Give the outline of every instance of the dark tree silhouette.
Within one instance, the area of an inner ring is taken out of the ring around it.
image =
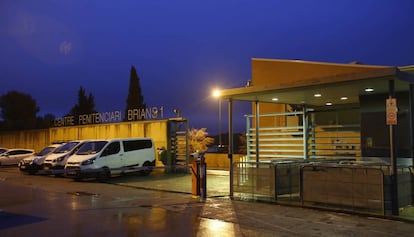
[[[130,81],[129,86],[128,95],[126,103],[125,116],[125,121],[128,121],[128,110],[137,109],[146,109],[146,104],[144,103],[144,99],[141,91],[140,80],[140,79],[137,74],[135,67],[132,64],[130,74]],[[142,117],[138,117],[137,119],[136,117],[132,120],[139,120],[143,119]]]
[[[2,129],[11,130],[15,130],[32,129],[36,127],[36,115],[39,110],[35,100],[31,96],[31,95],[16,91],[10,91],[0,97],[1,117],[3,118]]]
[[[75,118],[74,120],[76,125],[77,124],[79,123],[78,119],[77,119],[79,115],[84,115],[88,114],[97,113],[96,109],[95,111],[95,106],[94,97],[90,92],[88,96],[86,96],[85,89],[81,86],[78,92],[78,104],[75,105],[70,111],[70,115],[74,116]]]
[[[55,115],[51,114],[46,114],[42,117],[38,117],[37,119],[37,123],[36,127],[39,128],[47,128],[52,127],[54,126],[54,122],[56,118]]]

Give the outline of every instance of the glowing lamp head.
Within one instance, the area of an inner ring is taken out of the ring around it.
[[[213,91],[212,95],[217,98],[220,97],[221,93],[220,94],[220,90],[217,89],[213,90]]]

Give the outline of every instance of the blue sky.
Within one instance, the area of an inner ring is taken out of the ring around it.
[[[167,117],[174,108],[179,108],[183,116],[189,118],[191,127],[198,128],[206,127],[211,135],[216,134],[218,126],[218,102],[210,96],[213,88],[230,88],[244,86],[251,76],[251,58],[299,59],[303,60],[346,63],[357,61],[367,64],[401,66],[414,64],[414,0],[340,0],[336,1],[322,0],[262,1],[242,0],[124,0],[120,1],[108,0],[1,0],[0,5],[0,96],[13,89],[32,95],[40,108],[40,115],[51,113],[58,117],[65,115],[77,101],[77,93],[80,86],[95,96],[96,109],[100,112],[124,110],[128,90],[130,67],[134,64],[140,78],[145,102],[149,106],[164,106]],[[235,114],[236,130],[243,130],[244,114],[249,112],[249,106],[244,103],[235,103]],[[227,130],[226,104],[223,103],[223,131]]]

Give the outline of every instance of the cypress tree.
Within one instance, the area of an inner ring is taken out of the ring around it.
[[[140,81],[140,79],[137,74],[135,67],[132,64],[130,74],[130,81],[129,85],[128,96],[126,101],[125,120],[124,118],[125,121],[134,120],[141,120],[145,118],[142,116],[135,116],[132,118],[128,119],[128,111],[137,109],[140,111],[145,111],[146,107],[146,103],[145,105],[144,100],[141,90]]]
[[[81,86],[78,92],[78,104],[71,108],[70,112],[70,116],[71,115],[75,117],[75,124],[79,124],[78,117],[80,115],[85,115],[95,113],[97,113],[96,109],[95,111],[95,106],[94,97],[91,92],[87,97],[86,94],[85,89]]]

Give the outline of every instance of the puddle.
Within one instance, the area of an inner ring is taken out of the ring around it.
[[[67,194],[78,196],[100,196],[97,194],[92,193],[81,191],[78,191],[74,192],[67,192]]]

